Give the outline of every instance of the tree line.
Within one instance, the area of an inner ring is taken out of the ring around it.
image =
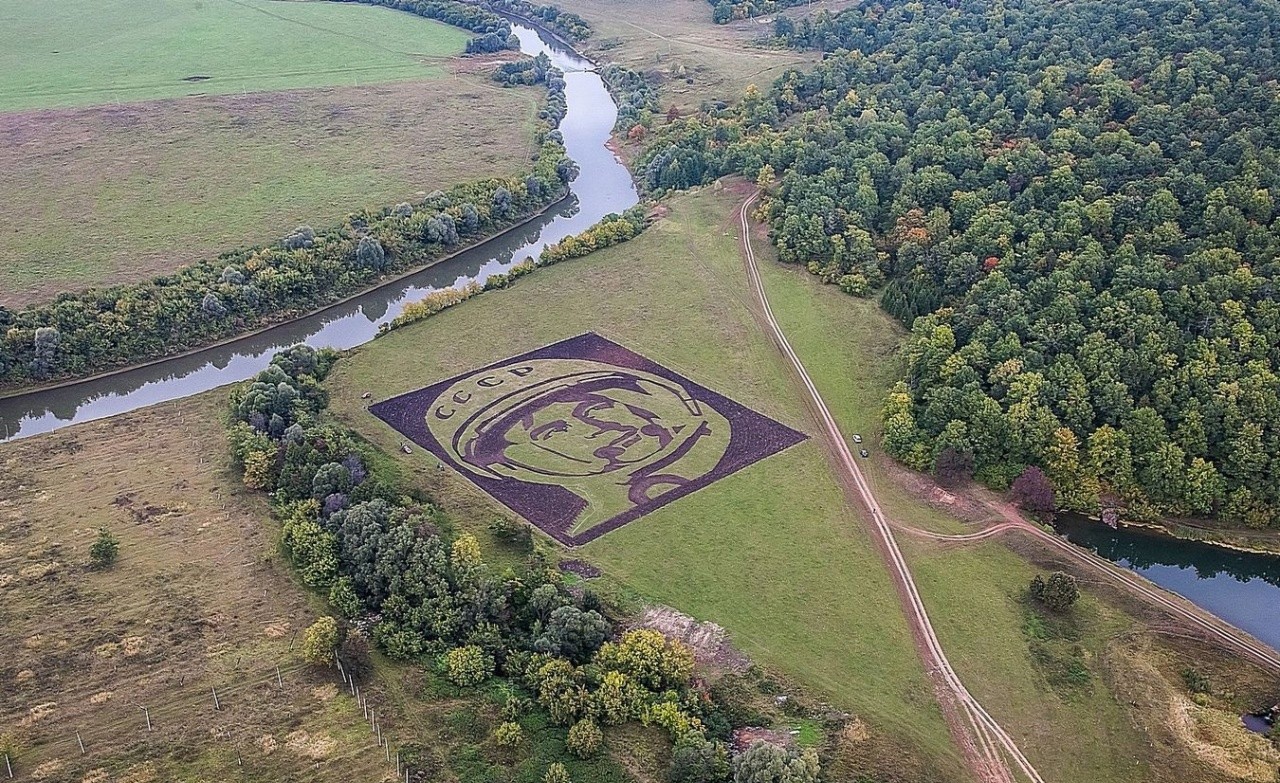
[[[885,445],[915,468],[932,469],[945,451],[989,485],[1005,488],[1032,467],[1049,477],[1058,506],[1085,511],[1119,505],[1132,516],[1189,515],[1260,527],[1280,524],[1280,259],[1280,107],[1274,7],[1203,0],[984,3],[962,0],[947,4],[884,2],[775,24],[780,43],[821,49],[828,54],[812,71],[788,70],[766,92],[750,87],[738,106],[669,124],[640,162],[640,175],[654,192],[686,187],[735,171],[773,184],[762,212],[781,257],[856,295],[878,295],[883,308],[914,328],[904,353],[906,373],[885,406]]]
[[[379,335],[426,319],[486,291],[504,289],[520,278],[540,268],[552,265],[630,240],[645,230],[648,226],[643,205],[637,205],[620,214],[611,213],[583,232],[569,236],[554,244],[544,248],[536,261],[531,257],[502,273],[489,276],[482,285],[473,282],[460,289],[444,289],[430,293],[419,301],[406,304],[400,315],[380,327]]]
[[[606,728],[635,721],[661,729],[672,741],[671,780],[676,783],[766,783],[771,778],[740,775],[736,772],[778,761],[806,772],[797,783],[817,781],[817,756],[772,749],[754,750],[731,766],[726,743],[738,710],[693,675],[693,651],[656,631],[639,629],[620,633],[607,605],[589,589],[571,593],[556,569],[536,549],[521,567],[499,572],[485,564],[476,537],[461,531],[429,499],[412,496],[391,477],[374,469],[359,440],[324,416],[329,399],[322,384],[338,354],[301,345],[277,354],[268,368],[230,394],[229,441],[247,487],[270,494],[273,510],[282,523],[282,547],[304,583],[324,595],[351,635],[367,637],[392,659],[421,663],[458,687],[473,688],[497,678],[505,682],[504,722],[495,729],[495,741],[506,748],[522,742],[521,717],[541,709],[554,724],[568,727],[567,751],[583,758],[596,754]],[[314,661],[332,660],[341,636],[337,622],[319,623],[304,642]]]
[[[485,53],[519,48],[519,43],[508,22],[500,16],[479,6],[454,0],[331,0],[335,2],[352,2],[385,7],[411,13],[480,34],[468,41],[465,49],[467,53]]]
[[[593,32],[589,23],[582,17],[549,4],[536,5],[526,0],[484,0],[484,5],[492,10],[526,18],[548,28],[570,42],[578,43],[587,40]]]

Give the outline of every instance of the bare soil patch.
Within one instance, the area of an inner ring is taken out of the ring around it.
[[[724,628],[709,621],[701,622],[670,607],[662,606],[649,606],[632,622],[635,627],[657,630],[669,637],[680,640],[694,650],[696,660],[700,663],[725,671],[741,673],[750,668],[751,662],[745,655],[733,647]]]

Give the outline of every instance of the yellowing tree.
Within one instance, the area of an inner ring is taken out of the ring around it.
[[[327,616],[319,619],[304,631],[301,649],[304,660],[315,665],[325,665],[334,659],[334,655],[338,642],[338,632],[337,621],[332,617]]]

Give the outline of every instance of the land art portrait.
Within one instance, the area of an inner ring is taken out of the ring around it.
[[[743,406],[599,335],[589,332],[373,405],[371,412],[502,503],[562,543],[578,546],[804,439],[805,435]]]

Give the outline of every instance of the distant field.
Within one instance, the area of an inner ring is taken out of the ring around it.
[[[302,222],[322,226],[361,208],[384,206],[470,179],[518,172],[526,168],[533,149],[533,128],[542,92],[534,88],[502,89],[482,75],[461,74],[447,80],[418,80],[373,86],[323,88],[0,115],[0,305],[12,306],[51,299],[60,291],[142,279],[239,246],[272,241]],[[422,20],[400,13],[395,20],[414,28]],[[377,17],[379,9],[357,8]]]
[[[461,53],[468,36],[467,32],[397,11],[342,3],[265,0],[60,0],[52,3],[35,0],[8,0],[0,11],[0,111],[138,101],[201,94],[222,94],[330,85],[357,85],[444,75],[437,61]]]
[[[682,112],[696,111],[703,100],[737,101],[748,84],[769,85],[787,68],[815,61],[814,54],[752,46],[755,39],[771,31],[771,26],[748,21],[725,26],[711,22],[711,5],[703,0],[562,0],[559,5],[588,19],[595,31],[585,46],[586,51],[601,62],[616,62],[660,79],[663,110],[674,104]]]

